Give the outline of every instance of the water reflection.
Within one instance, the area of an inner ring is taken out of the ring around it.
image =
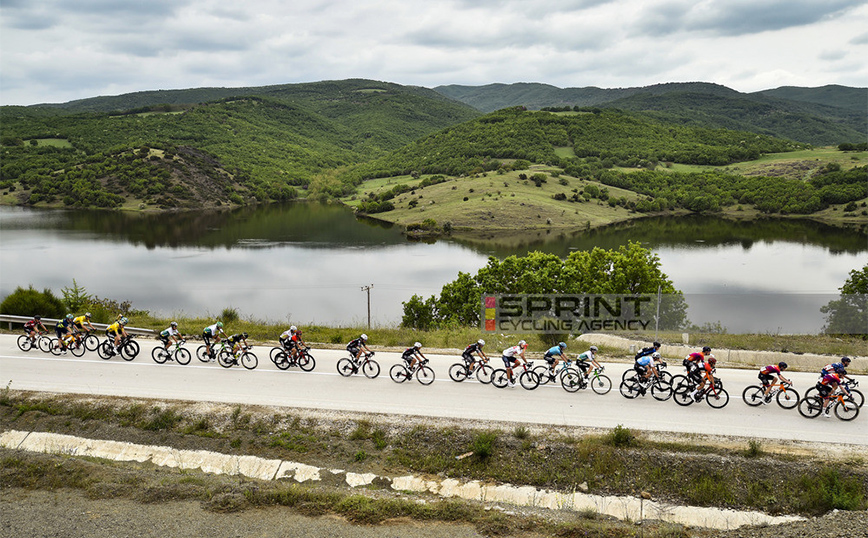
[[[863,266],[868,245],[864,231],[840,229],[809,221],[769,220],[738,222],[699,216],[647,219],[574,234],[536,233],[485,242],[456,238],[428,243],[406,241],[399,228],[371,219],[360,221],[344,207],[314,204],[286,204],[208,213],[147,214],[88,211],[44,211],[0,207],[0,295],[6,295],[19,285],[51,288],[57,292],[75,280],[96,295],[132,301],[135,306],[160,313],[213,314],[233,305],[245,316],[306,323],[365,323],[366,297],[360,287],[373,283],[372,312],[375,323],[393,324],[401,319],[401,303],[415,293],[425,296],[435,294],[460,271],[475,273],[491,255],[503,257],[536,249],[565,256],[575,249],[616,248],[631,240],[641,242],[659,254],[663,271],[687,294],[720,294],[737,298],[726,308],[709,307],[690,319],[697,323],[756,317],[756,301],[741,300],[737,297],[783,294],[834,294],[850,270]],[[805,312],[817,329],[823,323],[819,312]],[[788,330],[773,319],[768,330]]]

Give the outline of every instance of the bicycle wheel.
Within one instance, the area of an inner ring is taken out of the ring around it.
[[[157,363],[160,364],[164,364],[169,357],[169,352],[165,348],[157,346],[151,351],[152,359]]]
[[[211,358],[207,353],[207,349],[205,345],[200,345],[196,350],[196,356],[198,360],[205,363],[210,362]]]
[[[805,397],[798,403],[798,410],[801,415],[807,418],[816,418],[822,411],[823,401],[822,397],[816,395],[809,397]]]
[[[175,353],[174,358],[177,363],[181,365],[186,365],[190,363],[192,357],[190,351],[184,348],[178,348]]]
[[[865,400],[864,396],[860,390],[854,389],[850,389],[850,394],[857,406],[861,408],[864,404],[864,400]]]
[[[456,363],[451,365],[448,371],[449,376],[453,381],[457,382],[461,382],[465,380],[468,376],[468,371],[463,363]]]
[[[537,373],[532,370],[525,370],[519,377],[519,381],[522,387],[527,390],[533,390],[539,386],[540,382],[540,377]]]
[[[345,377],[351,376],[354,372],[354,367],[352,362],[347,358],[341,358],[337,363],[337,370],[339,374]],[[289,366],[287,362],[287,368]]]
[[[83,339],[83,343],[86,350],[91,351],[96,351],[100,343],[100,342],[97,336],[89,332]]]
[[[612,383],[610,378],[605,375],[602,374],[593,376],[590,380],[589,383],[593,391],[597,394],[602,395],[606,394],[610,391],[612,387]]]
[[[285,351],[280,347],[274,347],[270,350],[269,355],[269,357],[272,362],[276,364],[277,360],[277,355],[281,353],[285,353]]]
[[[659,371],[658,369],[658,374],[662,381],[666,384],[671,385],[671,382],[674,376],[669,372],[667,371]]]
[[[619,391],[621,395],[628,399],[634,399],[639,395],[639,391],[640,387],[634,378],[630,378],[626,380],[621,382],[619,386]]]
[[[75,342],[68,347],[69,351],[73,355],[77,357],[83,357],[86,351],[83,342]]]
[[[258,359],[256,355],[252,352],[247,351],[242,354],[240,358],[240,362],[243,367],[249,370],[255,369],[258,365]]]
[[[312,371],[316,367],[316,362],[313,356],[306,351],[300,354],[297,362],[302,371],[308,372]]]
[[[230,368],[236,363],[230,352],[226,350],[223,350],[218,353],[217,357],[217,361],[219,365],[225,368]]]
[[[791,409],[798,405],[799,399],[799,394],[796,390],[792,389],[787,389],[786,391],[782,391],[778,392],[776,396],[776,400],[779,406],[785,409]]]
[[[362,365],[362,371],[365,376],[371,379],[377,378],[380,372],[380,367],[378,363],[371,359],[367,359]]]
[[[622,382],[627,380],[627,379],[636,375],[636,370],[633,368],[628,368],[622,375]]]
[[[121,357],[126,361],[130,361],[134,360],[139,351],[134,347],[129,346],[133,342],[129,342],[121,345],[119,349]]]
[[[562,388],[568,392],[574,393],[575,392],[582,388],[582,378],[580,373],[570,371],[565,374],[561,379],[561,384]]]
[[[290,367],[290,363],[288,357],[286,353],[281,351],[271,357],[271,359],[278,368],[282,370],[286,370]]]
[[[497,369],[492,372],[491,381],[492,385],[498,388],[503,388],[507,386],[509,382],[508,374],[505,369]]]
[[[420,366],[416,373],[416,379],[422,384],[427,386],[434,382],[435,376],[433,369],[424,365]]]
[[[705,399],[708,405],[715,409],[719,409],[724,407],[728,404],[729,398],[728,392],[724,389],[720,389],[715,391],[710,391],[705,394]]]
[[[57,356],[61,355],[63,351],[60,346],[59,340],[56,338],[52,338],[51,341],[50,347],[50,351],[53,355]]]
[[[743,401],[748,405],[754,407],[761,405],[763,400],[764,389],[759,386],[753,385],[745,388],[742,395]]]
[[[101,358],[105,360],[109,360],[114,354],[113,350],[112,345],[109,341],[104,341],[98,348],[98,354]]]
[[[409,372],[405,366],[401,364],[396,364],[391,367],[389,373],[390,377],[394,382],[398,383],[402,383],[411,377]]]
[[[20,335],[17,340],[17,344],[20,350],[26,352],[33,348],[34,344],[30,337],[27,335]]]
[[[487,384],[491,383],[492,374],[494,370],[493,367],[486,363],[482,363],[477,365],[476,370],[476,380],[483,384]]]
[[[837,417],[841,420],[850,421],[856,418],[859,413],[859,407],[853,399],[846,396],[843,401],[839,401],[835,403],[834,412]]]
[[[533,372],[538,376],[539,380],[539,384],[544,385],[555,379],[549,367],[545,365],[540,365],[533,368]]]
[[[665,401],[672,397],[672,386],[661,378],[653,382],[651,386],[651,394],[654,399],[660,401]]]
[[[673,400],[679,405],[684,406],[688,406],[695,402],[690,394],[693,390],[693,386],[688,379],[683,376],[675,376],[673,379],[672,392],[673,390]]]

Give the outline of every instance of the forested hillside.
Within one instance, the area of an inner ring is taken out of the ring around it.
[[[800,88],[786,87],[747,94],[714,84],[696,82],[661,84],[638,88],[603,89],[594,87],[561,89],[550,85],[525,83],[505,85],[497,84],[476,87],[462,86],[441,86],[434,89],[485,112],[512,106],[524,106],[531,109],[589,107],[616,108],[646,113],[659,119],[703,127],[745,130],[816,145],[834,145],[864,141],[868,136],[868,89],[833,86],[817,88]]]

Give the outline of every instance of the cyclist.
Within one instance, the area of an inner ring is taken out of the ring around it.
[[[73,322],[75,329],[79,332],[88,332],[95,331],[94,327],[90,321],[91,317],[91,313],[87,311],[84,315],[73,318]],[[85,324],[88,327],[85,330]]]
[[[845,378],[848,380],[853,381],[853,379],[846,375],[846,372],[845,368],[849,366],[851,362],[851,358],[844,356],[846,357],[842,357],[841,361],[836,363],[831,363],[824,366],[820,373],[821,378],[825,375],[832,373],[838,373],[841,378]]]
[[[841,375],[835,372],[833,372],[823,376],[820,381],[817,382],[816,387],[820,395],[823,399],[822,415],[826,418],[830,418],[830,407],[831,400],[830,396],[834,391],[840,387],[847,396],[850,396],[849,390],[845,386],[841,384]]]
[[[654,341],[651,347],[644,348],[635,355],[634,360],[638,361],[642,357],[653,354],[659,351],[662,343]]]
[[[243,349],[247,349],[250,347],[247,342],[248,334],[249,333],[243,332],[242,333],[234,334],[227,339],[227,343],[231,345],[232,354],[236,355],[239,350]]]
[[[171,342],[179,343],[183,339],[179,331],[177,322],[173,321],[170,324],[170,326],[159,333],[159,338],[162,342],[164,347],[168,350]]]
[[[467,346],[462,353],[462,357],[466,364],[468,370],[472,372],[475,366],[475,361],[473,357],[473,352],[479,355],[486,363],[489,359],[482,350],[486,342],[482,339],[479,339],[478,341]]]
[[[696,382],[700,381],[704,364],[707,357],[711,356],[711,348],[708,346],[704,346],[701,352],[695,352],[688,355],[684,359],[683,364],[686,369],[688,378]]]
[[[567,346],[565,342],[560,342],[557,346],[552,347],[545,352],[544,357],[549,366],[551,373],[553,374],[558,363],[562,360],[568,361],[567,357],[563,354]]]
[[[514,388],[515,384],[512,370],[513,364],[517,363],[520,358],[524,364],[527,365],[527,360],[525,357],[525,351],[527,347],[527,343],[522,339],[518,344],[503,351],[502,355],[502,359],[506,369],[509,381],[509,386]]]
[[[296,329],[295,334],[292,336],[290,341],[293,348],[291,351],[292,358],[297,358],[302,348],[307,346],[301,338],[302,333],[302,329]]]
[[[709,382],[713,386],[716,380],[713,375],[715,371],[716,359],[713,354],[709,354],[705,357],[705,361],[694,370],[702,378],[695,390],[691,392],[690,396],[693,397],[695,401],[700,401],[702,397],[702,392],[706,383]]]
[[[577,356],[577,365],[581,370],[584,377],[588,377],[591,366],[602,370],[602,366],[596,361],[596,354],[598,350],[597,346],[592,345],[587,352],[582,353]],[[591,361],[589,365],[587,361]]]
[[[106,336],[114,342],[113,350],[117,355],[120,342],[122,337],[126,338],[128,336],[124,328],[128,321],[126,317],[122,316],[120,319],[106,328]]]
[[[353,340],[347,344],[347,349],[350,353],[355,361],[358,362],[363,347],[367,353],[371,353],[371,350],[368,348],[366,343],[369,337],[365,334],[361,334],[359,338]]]
[[[220,341],[221,334],[225,339],[226,334],[223,330],[223,321],[219,321],[203,329],[203,339],[206,348],[206,352],[212,361],[214,360],[214,355],[211,348],[211,340],[213,339],[215,343],[221,342]]]
[[[288,352],[292,352],[292,347],[294,344],[292,340],[297,330],[296,326],[292,325],[291,327],[282,333],[279,337],[279,341],[284,350]]]
[[[644,396],[644,385],[649,379],[652,373],[655,378],[659,377],[655,362],[660,361],[660,354],[654,351],[651,355],[644,355],[635,361],[634,365],[634,369],[640,377],[640,380],[643,385],[643,387],[640,391]]]
[[[784,382],[792,385],[791,381],[784,377],[782,373],[788,366],[786,362],[780,362],[776,365],[769,365],[762,368],[759,372],[758,377],[764,389],[762,404],[767,404],[771,401],[771,397],[770,393],[775,376],[777,376],[779,382]]]
[[[409,362],[408,369],[411,373],[416,363],[423,359],[427,360],[425,356],[421,353],[422,344],[418,341],[414,343],[413,347],[407,348],[402,354],[402,358],[405,362]]]
[[[31,341],[35,343],[36,339],[37,331],[48,332],[45,326],[42,324],[40,315],[35,315],[31,320],[27,321],[24,325],[24,329],[25,333],[30,337]]]
[[[72,314],[67,314],[66,316],[58,321],[55,326],[55,331],[58,341],[58,345],[64,355],[67,353],[67,346],[64,339],[65,335],[72,334],[73,319],[74,319]]]

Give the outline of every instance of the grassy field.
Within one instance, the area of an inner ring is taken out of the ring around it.
[[[811,177],[821,168],[830,163],[838,164],[842,169],[847,169],[868,164],[868,152],[842,152],[833,147],[823,147],[813,149],[782,153],[764,155],[757,160],[731,164],[727,166],[712,166],[677,164],[658,166],[658,170],[664,170],[676,172],[700,172],[710,170],[722,170],[736,174],[749,176],[756,175],[787,177],[795,179],[807,179]]]

